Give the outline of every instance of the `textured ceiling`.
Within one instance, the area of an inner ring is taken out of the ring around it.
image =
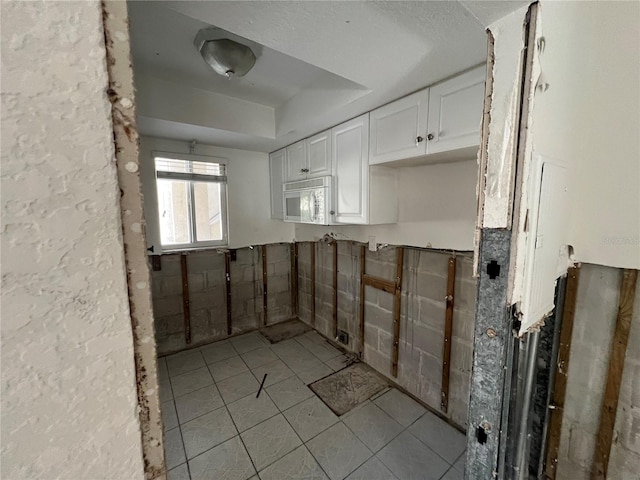
[[[379,2],[339,1],[229,1],[202,2],[182,1],[144,2],[130,2],[133,62],[136,74],[143,74],[198,91],[224,95],[243,102],[242,108],[247,109],[248,102],[273,109],[273,136],[264,136],[247,143],[247,148],[269,151],[336,124],[483,62],[486,55],[486,27],[488,23],[522,6],[528,2],[388,1]],[[228,80],[215,74],[202,60],[192,44],[196,32],[206,25],[213,25],[230,32],[230,37],[243,41],[258,51],[256,66],[244,78]],[[215,128],[195,119],[174,130],[173,138],[187,139],[192,124],[193,138],[206,137],[208,142],[230,147],[229,138],[234,137],[234,147],[239,142],[232,129],[216,124]],[[154,113],[153,102],[145,102],[151,107],[140,114],[146,119],[141,122],[142,133],[167,136],[172,130],[166,122],[176,122],[165,113],[161,119]],[[155,93],[154,102],[162,101],[162,95]],[[148,121],[155,118],[166,123]],[[153,131],[161,123],[162,130]],[[141,88],[138,96],[146,95]]]

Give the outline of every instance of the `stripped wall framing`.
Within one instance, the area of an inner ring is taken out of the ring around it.
[[[445,252],[414,248],[389,246],[373,252],[367,250],[365,245],[349,241],[321,241],[298,243],[298,315],[301,320],[313,326],[313,307],[315,303],[315,328],[327,338],[333,339],[333,247],[337,244],[337,330],[346,332],[350,338],[344,348],[362,356],[365,362],[460,427],[466,425],[468,407],[476,291],[476,282],[472,275],[472,254]],[[448,284],[451,280],[455,294],[455,308],[451,309],[450,361],[445,365],[445,350]],[[394,305],[399,305],[397,377],[393,375],[394,353]],[[396,303],[396,287],[399,277],[403,278],[399,290],[399,302]],[[457,275],[449,277],[451,260],[455,263]],[[398,271],[398,250],[403,251],[401,272]],[[443,390],[447,399],[447,409],[442,408]],[[449,385],[445,386],[442,379],[449,377]],[[363,266],[366,281],[361,281]]]
[[[267,317],[269,325],[294,317],[297,307],[299,318],[330,340],[335,340],[338,332],[347,332],[348,341],[344,349],[360,355],[365,362],[459,427],[466,426],[469,396],[476,289],[476,282],[472,275],[472,254],[389,246],[373,252],[360,243],[330,239],[326,241],[266,245]],[[158,349],[161,354],[170,353],[260,328],[264,322],[264,274],[262,247],[227,251],[206,250],[184,254],[161,255],[159,262],[161,269],[153,271],[152,280]],[[187,268],[190,343],[187,342],[181,263]],[[363,266],[368,279],[366,283],[361,281]],[[228,261],[229,276],[224,265]]]
[[[291,293],[292,269],[291,271],[290,244],[272,244],[251,248],[233,250],[205,250],[163,255],[152,260],[161,267],[152,271],[152,285],[157,347],[159,354],[165,354],[208,343],[233,335],[257,329],[265,324],[274,324],[291,318],[294,312]]]

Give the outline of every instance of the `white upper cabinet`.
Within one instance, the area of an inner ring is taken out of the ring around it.
[[[332,153],[332,166],[334,174],[334,211],[333,222],[349,224],[368,224],[368,179],[369,115],[366,114],[335,127],[331,131]]]
[[[282,186],[284,181],[286,150],[282,148],[281,150],[271,153],[269,157],[270,179],[271,213],[271,218],[276,219],[283,219],[283,190]]]
[[[285,180],[287,182],[323,176],[331,175],[331,131],[327,130],[312,137],[300,141],[286,148],[285,166]]]
[[[286,147],[285,172],[286,172],[285,179],[286,182],[305,179],[307,175],[307,168],[306,145],[305,140],[302,140],[292,145]]]
[[[306,144],[306,153],[307,159],[306,163],[307,173],[307,178],[311,178],[331,175],[332,171],[331,158],[331,130],[327,130],[305,140]]]
[[[425,155],[427,146],[426,138],[429,96],[429,90],[425,89],[370,112],[370,122],[369,163],[373,165],[385,162]]]
[[[395,223],[397,219],[397,170],[387,167],[369,166],[368,158],[369,148],[369,114],[365,114],[331,129],[333,185],[333,207],[332,224],[382,224]]]
[[[427,154],[449,151],[479,145],[480,139],[480,129],[484,102],[485,66],[481,66],[430,88],[429,93],[429,107],[427,137]]]

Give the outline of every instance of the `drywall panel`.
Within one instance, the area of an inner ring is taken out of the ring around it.
[[[525,7],[497,21],[488,28],[494,39],[493,85],[488,130],[487,158],[482,228],[509,228],[511,224],[512,205],[513,201],[515,158],[517,146],[517,137],[519,122],[518,116],[520,96],[521,66],[522,51],[524,47],[523,24],[527,8]]]
[[[395,224],[371,226],[330,226],[326,227],[296,224],[295,235],[297,241],[306,241],[318,239],[327,233],[332,233],[339,239],[353,240],[367,242],[372,235],[376,243],[471,251],[473,247],[476,216],[476,196],[477,162],[473,160],[453,163],[399,168],[398,186],[399,198],[398,197],[399,219]]]
[[[144,479],[130,312],[128,300],[110,106],[106,93],[108,83],[100,2],[7,2],[2,4],[2,322],[1,330],[2,392],[2,477],[14,479],[51,478],[111,478]]]
[[[227,178],[229,233],[229,246],[233,248],[266,243],[291,242],[294,236],[294,225],[271,219],[270,200],[269,161],[267,153],[255,152],[198,144],[195,148],[195,153],[204,156],[221,157],[227,159]],[[158,217],[155,177],[152,152],[157,151],[181,153],[189,153],[189,143],[150,137],[141,137],[140,154],[141,172],[144,194],[145,216],[147,220],[147,239],[150,245],[160,245],[160,236],[157,223],[152,221]]]
[[[527,233],[526,256],[524,268],[524,289],[520,312],[522,313],[520,334],[523,334],[553,310],[555,298],[555,280],[565,273],[567,267],[566,226],[568,218],[568,172],[565,166],[541,157],[536,157],[532,166],[530,182],[532,186],[530,190],[529,229]]]
[[[548,85],[548,90],[536,98],[532,130],[535,153],[566,161],[571,172],[569,242],[573,247],[576,261],[619,267],[640,268],[640,31],[640,4],[636,2],[542,2],[542,13],[545,48],[540,60],[544,80]]]

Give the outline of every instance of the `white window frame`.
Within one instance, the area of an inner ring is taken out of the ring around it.
[[[170,252],[202,249],[228,246],[228,233],[229,229],[228,218],[228,202],[227,159],[218,157],[160,151],[152,151],[152,157],[155,175],[155,188],[157,193],[158,179],[181,180],[189,182],[188,209],[190,221],[190,236],[191,240],[189,243],[165,245],[162,244],[162,237],[160,229],[160,211],[157,212],[158,234],[162,252]],[[197,241],[195,214],[195,194],[193,182],[200,182],[219,183],[221,187],[220,203],[222,236],[222,240]],[[186,173],[159,171],[156,167],[156,158],[165,158],[179,160],[187,162],[191,161],[220,164],[224,165],[225,175],[217,176],[184,172]]]

